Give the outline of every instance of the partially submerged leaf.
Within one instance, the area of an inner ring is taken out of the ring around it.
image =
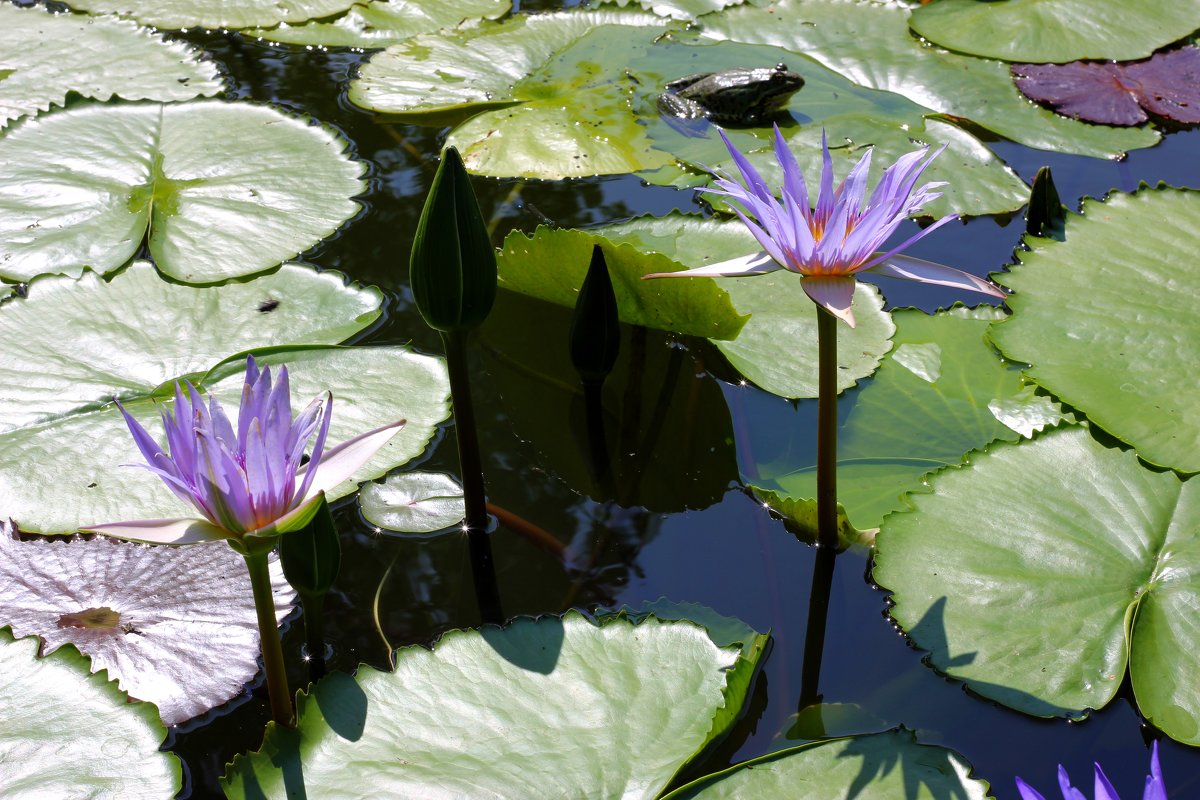
[[[363,191],[363,165],[346,156],[346,142],[328,128],[255,104],[196,101],[190,103],[121,105],[84,104],[15,124],[0,140],[0,162],[7,165],[0,183],[0,279],[23,282],[45,272],[79,275],[85,266],[106,274],[126,263],[146,241],[157,268],[178,281],[205,284],[266,271],[330,235],[360,208],[351,198]],[[63,152],[93,155],[65,159]]]
[[[7,800],[45,800],[52,797],[118,797],[122,800],[157,800],[173,796],[184,787],[178,757],[159,750],[166,733],[152,705],[132,702],[103,674],[89,674],[89,660],[69,645],[44,658],[37,657],[39,642],[33,637],[15,640],[7,629],[0,627],[0,697],[6,698],[0,709],[0,794]]]
[[[745,701],[745,689],[727,694],[726,687],[756,668],[762,648],[751,659],[740,656],[741,647],[718,647],[697,624],[646,619],[637,624],[618,614],[596,623],[574,611],[562,617],[518,618],[505,627],[448,632],[430,650],[415,646],[396,651],[396,670],[389,674],[364,666],[355,677],[332,674],[298,700],[298,734],[271,726],[261,751],[236,758],[222,783],[229,798],[285,798],[290,775],[302,773],[308,795],[328,798],[420,796],[435,785],[445,796],[655,798],[689,761],[718,737],[712,726],[717,715],[736,715]],[[547,747],[547,731],[571,746]],[[347,783],[345,766],[350,760],[361,767]]]
[[[94,13],[107,13],[134,18],[145,24],[167,29],[185,29],[193,27],[222,28],[241,28],[257,26],[271,26],[284,21],[294,23],[333,15],[345,10],[359,0],[239,0],[235,3],[228,0],[70,0],[71,7]]]
[[[181,43],[169,41],[131,22],[112,18],[50,13],[41,6],[23,8],[4,2],[0,6],[0,129],[19,117],[64,104],[69,92],[104,101],[115,95],[127,100],[179,101],[219,93],[224,87],[213,62],[201,59],[198,52]]]
[[[284,23],[270,29],[261,28],[244,31],[245,35],[280,43],[330,47],[382,48],[420,34],[432,32],[445,28],[464,28],[479,24],[482,19],[499,19],[511,10],[511,0],[357,0],[345,13],[330,19],[318,19],[296,24]]]
[[[164,724],[173,726],[212,709],[239,695],[258,671],[259,638],[250,580],[242,557],[222,543],[187,548],[145,547],[98,537],[89,541],[20,541],[12,536],[11,526],[0,525],[0,625],[9,625],[16,636],[36,635],[42,639],[44,656],[70,642],[91,659],[93,672],[104,670],[132,697],[155,704]],[[284,579],[276,556],[270,556],[276,618],[280,621],[291,612],[296,594]]]
[[[1147,60],[1131,63],[1091,62],[1079,61],[1066,64],[1014,64],[1011,68],[1017,87],[1031,99],[1049,104],[1061,114],[1090,122],[1112,125],[1130,126],[1145,122],[1150,114],[1182,123],[1200,124],[1200,47],[1190,46],[1157,54]]]
[[[360,507],[363,515],[372,525],[391,531],[412,534],[427,534],[437,532],[456,525],[463,520],[465,513],[462,487],[451,476],[440,473],[416,472],[404,472],[389,477],[382,483],[369,483],[364,485],[359,496]]]

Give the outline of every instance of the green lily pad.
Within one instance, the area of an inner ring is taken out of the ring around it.
[[[738,311],[752,315],[735,340],[714,342],[739,372],[765,390],[784,397],[816,397],[817,391],[816,307],[802,290],[798,275],[782,270],[755,277],[714,279],[717,286],[727,291]],[[632,244],[649,253],[660,253],[689,268],[752,253],[760,248],[741,222],[722,222],[689,215],[673,215],[661,218],[643,217],[591,231],[612,241]],[[856,289],[854,310],[858,325],[853,329],[841,325],[838,332],[839,392],[872,373],[890,346],[890,338],[895,329],[878,290],[862,283]],[[651,283],[685,283],[714,281],[708,278],[662,278]]]
[[[692,21],[703,15],[716,12],[745,2],[745,0],[598,0],[597,5],[616,5],[623,8],[638,4],[643,10],[650,11],[660,16],[669,17],[676,19]]]
[[[42,653],[49,654],[70,643],[91,659],[92,672],[106,671],[130,697],[155,704],[164,724],[177,725],[237,697],[257,673],[260,641],[250,580],[243,558],[227,546],[148,548],[100,537],[87,541],[14,540],[11,525],[0,523],[0,624],[10,625],[15,636],[38,635],[43,641]],[[277,620],[281,621],[293,610],[296,594],[285,580],[276,555],[270,555],[270,565]]]
[[[1191,288],[1200,277],[1200,244],[1194,234],[1200,224],[1199,192],[1162,187],[1133,194],[1114,194],[1104,201],[1086,200],[1083,216],[1068,216],[1066,241],[1026,237],[1029,252],[1020,252],[1021,266],[997,278],[1016,292],[1009,300],[1013,318],[994,327],[990,336],[1006,357],[1032,365],[1027,376],[1088,416],[1092,422],[1134,446],[1149,462],[1187,472],[1200,472],[1200,379],[1193,366],[1200,361],[1200,325]]]
[[[360,511],[369,523],[385,530],[411,534],[428,534],[442,531],[461,522],[465,515],[463,488],[453,477],[440,473],[418,472],[406,472],[390,476],[382,483],[366,483],[359,494]]]
[[[893,349],[868,384],[845,397],[838,442],[838,496],[852,525],[859,530],[877,528],[888,513],[905,507],[904,493],[925,491],[923,476],[942,467],[960,463],[964,454],[998,439],[1013,441],[1060,421],[1061,413],[1050,399],[1033,394],[1017,370],[1001,361],[985,339],[990,322],[1005,318],[1001,310],[986,306],[971,310],[959,306],[933,316],[911,308],[893,313],[896,326]],[[815,504],[816,479],[814,453],[805,453],[802,468],[772,461],[771,453],[758,466],[754,489],[768,491],[799,506],[767,501],[806,528]]]
[[[878,537],[874,579],[894,593],[892,614],[937,670],[967,683],[972,691],[1028,714],[1080,718],[1108,704],[1121,686],[1128,663],[1138,710],[1154,725],[1176,740],[1200,745],[1200,689],[1190,677],[1200,668],[1200,631],[1193,623],[1200,590],[1200,483],[1143,467],[1134,453],[1101,446],[1084,426],[1070,426],[1017,445],[999,444],[972,458],[971,466],[943,471],[931,479],[933,494],[912,496],[913,511],[888,516]]]
[[[148,262],[136,262],[107,282],[88,271],[78,280],[49,275],[30,282],[26,297],[14,297],[0,304],[0,350],[8,355],[0,362],[0,434],[63,417],[75,410],[99,406],[115,395],[121,399],[150,393],[159,385],[205,370],[230,355],[258,347],[339,343],[362,331],[378,318],[383,298],[379,289],[346,283],[340,272],[318,272],[294,263],[249,282],[198,289],[162,281]]]
[[[0,305],[0,348],[11,355],[0,367],[0,506],[28,532],[74,532],[80,525],[139,518],[190,516],[183,505],[148,471],[119,467],[142,462],[110,397],[117,396],[150,430],[158,429],[156,400],[168,400],[170,383],[181,377],[203,377],[201,385],[214,385],[229,407],[237,407],[245,358],[233,357],[221,371],[205,377],[203,371],[225,358],[248,350],[339,341],[361,330],[378,316],[379,292],[343,286],[341,276],[292,266],[250,282],[200,289],[163,283],[148,264],[138,262],[106,284],[90,272],[78,281],[55,276],[32,281],[27,298],[13,298]],[[448,385],[443,360],[415,355],[404,348],[292,349],[262,359],[286,358],[293,372],[293,398],[306,400],[329,388],[336,398],[330,441],[336,442],[404,416],[410,424],[355,476],[360,481],[375,477],[419,454],[447,412]],[[329,496],[343,496],[358,488],[349,481]]]
[[[952,797],[958,800],[989,800],[988,783],[970,777],[971,767],[961,756],[945,748],[919,744],[911,732],[902,730],[816,742],[768,754],[702,778],[666,795],[662,800],[719,800],[723,798],[788,798],[792,800],[896,800],[935,800]]]
[[[598,413],[590,409],[581,381],[568,356],[568,332],[572,311],[511,292],[501,292],[480,336],[485,369],[493,378],[504,405],[504,414],[516,435],[529,443],[543,469],[563,480],[572,490],[601,502],[612,500],[624,507],[640,506],[660,513],[707,507],[719,502],[738,478],[732,421],[721,389],[687,351],[644,329],[623,326],[617,362],[601,388]]]
[[[195,101],[181,104],[82,105],[15,124],[0,141],[0,162],[9,165],[0,184],[0,279],[22,282],[45,272],[79,275],[85,265],[105,274],[128,262],[148,236],[149,251],[161,272],[184,283],[210,283],[266,271],[330,235],[360,207],[349,198],[363,191],[362,165],[345,155],[346,142],[329,130],[264,106],[213,101]],[[64,158],[64,151],[88,154],[80,158]]]
[[[416,37],[373,56],[350,86],[349,99],[357,105],[420,124],[440,125],[477,115],[453,130],[446,144],[458,147],[469,170],[480,174],[554,179],[655,169],[670,162],[670,155],[653,149],[627,100],[634,83],[618,68],[607,74],[601,65],[624,62],[625,56],[649,48],[667,23],[655,15],[629,11],[573,11],[512,17],[499,24],[464,32],[444,32]]]
[[[225,28],[269,27],[282,22],[295,23],[335,15],[348,9],[356,0],[240,0],[234,3],[227,0],[71,0],[70,5],[74,8],[96,14],[115,14],[136,19],[144,24],[165,29],[185,29],[193,27]]]
[[[50,13],[40,6],[22,8],[5,3],[0,8],[0,129],[21,116],[47,110],[53,105],[64,105],[68,92],[103,101],[115,95],[128,100],[180,101],[219,93],[224,88],[214,63],[200,59],[199,52],[182,43],[171,42],[131,22],[105,17],[98,18]]]
[[[609,227],[587,231],[539,227],[531,237],[515,230],[507,236],[498,257],[499,286],[573,309],[588,266],[594,245],[606,243],[605,256],[617,301],[620,320],[626,323],[714,339],[731,339],[738,336],[748,318],[736,311],[722,285],[709,279],[665,280],[643,280],[642,275],[679,270],[680,264],[666,256],[644,252],[610,235],[621,229]]]
[[[768,44],[805,54],[863,86],[895,92],[923,106],[953,117],[960,117],[1029,147],[1096,157],[1115,158],[1128,150],[1152,146],[1161,138],[1154,130],[1117,128],[1087,124],[1054,114],[1029,102],[1014,88],[1007,63],[957,54],[921,43],[909,30],[909,6],[868,0],[779,0],[766,7],[742,6],[703,18],[703,37],[757,44]]]
[[[916,33],[942,47],[978,56],[1021,62],[1067,62],[1082,59],[1126,61],[1148,57],[1157,49],[1189,35],[1200,27],[1200,6],[1191,0],[1144,0],[1134,5],[1124,0],[1007,0],[1003,2],[981,2],[977,0],[943,0],[914,9],[909,23]]]
[[[67,646],[44,658],[37,657],[39,642],[34,636],[15,640],[7,629],[0,629],[0,696],[11,699],[0,707],[0,795],[10,800],[41,800],[48,797],[119,797],[131,800],[157,800],[175,795],[182,787],[182,771],[175,755],[158,750],[166,733],[152,704],[128,702],[126,695],[102,674],[89,674],[89,661],[72,648]]]
[[[345,13],[330,20],[317,20],[296,24],[283,23],[273,29],[248,29],[244,34],[280,43],[332,47],[380,48],[418,35],[448,28],[472,27],[483,19],[495,20],[508,13],[512,6],[511,0],[358,0]]]
[[[506,627],[448,632],[430,651],[416,646],[397,650],[395,672],[385,673],[363,665],[355,678],[335,673],[298,698],[298,733],[270,725],[261,751],[236,758],[222,783],[229,798],[285,798],[292,776],[302,774],[307,794],[331,799],[369,796],[417,796],[434,786],[449,796],[655,798],[684,766],[722,732],[712,730],[714,717],[742,706],[745,693],[727,694],[726,687],[739,672],[753,672],[757,662],[739,656],[739,647],[719,648],[698,624],[647,619],[636,624],[618,615],[596,624],[575,611],[561,617],[519,618]],[[571,747],[547,747],[548,730]],[[345,764],[359,764],[353,781],[346,782]]]

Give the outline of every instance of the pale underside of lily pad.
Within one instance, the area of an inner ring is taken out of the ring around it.
[[[0,181],[0,279],[22,282],[44,273],[80,274],[85,266],[106,274],[126,263],[146,241],[156,266],[171,279],[203,285],[266,271],[327,237],[360,209],[351,198],[363,191],[363,165],[346,156],[347,143],[331,130],[265,106],[214,101],[194,101],[180,104],[82,105],[15,124],[0,141],[0,161],[9,165]]]
[[[72,647],[66,647],[44,658],[37,656],[39,641],[32,637],[15,640],[5,628],[0,628],[0,697],[7,699],[0,707],[0,795],[7,800],[46,800],[50,798],[120,798],[124,800],[158,800],[175,795],[183,786],[182,773],[177,756],[159,750],[166,732],[151,704],[133,702],[104,674],[90,674],[88,660]]]
[[[93,673],[104,669],[131,697],[155,704],[164,724],[175,726],[237,697],[257,673],[260,644],[250,580],[243,558],[222,542],[187,548],[147,547],[97,537],[89,541],[20,541],[12,536],[11,526],[0,525],[0,625],[10,625],[16,636],[37,635],[43,640],[42,654],[47,654],[70,642],[91,659]],[[276,556],[271,556],[270,563],[276,618],[281,622],[293,609],[296,593],[285,581]]]
[[[50,13],[41,7],[22,8],[5,3],[0,5],[0,129],[21,116],[48,110],[53,105],[63,105],[69,92],[104,101],[115,95],[126,100],[180,101],[218,93],[224,88],[215,66],[185,44],[169,41],[129,21],[112,18]]]

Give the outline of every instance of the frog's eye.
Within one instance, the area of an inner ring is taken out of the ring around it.
[[[776,72],[784,73],[788,71],[788,67],[783,63],[778,63],[774,68]]]

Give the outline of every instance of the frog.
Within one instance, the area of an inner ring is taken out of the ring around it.
[[[671,81],[665,85],[666,91],[657,98],[658,109],[663,116],[684,119],[706,118],[716,124],[724,126],[751,126],[760,124],[774,116],[805,83],[803,76],[789,70],[785,64],[781,63],[772,68],[734,68],[715,72],[694,74]]]

